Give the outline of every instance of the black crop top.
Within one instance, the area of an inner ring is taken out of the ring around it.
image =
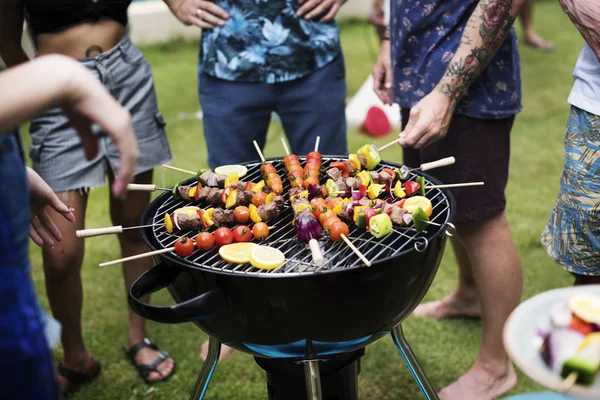
[[[28,23],[30,24],[34,34],[49,33],[55,32],[84,21],[91,20],[96,21],[103,17],[107,17],[115,20],[126,26],[128,20],[127,15],[127,9],[132,0],[54,0],[50,1],[46,0],[24,0],[25,8],[28,15]]]

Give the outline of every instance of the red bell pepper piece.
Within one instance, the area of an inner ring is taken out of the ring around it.
[[[387,168],[383,168],[381,172],[385,172],[389,174],[391,177],[391,182],[393,183],[395,181],[397,176],[396,172],[391,169]]]
[[[359,193],[361,198],[364,198],[367,194],[367,186],[366,186],[362,184],[359,187]]]
[[[413,194],[418,191],[420,186],[419,183],[418,183],[414,181],[406,181],[403,186],[404,186],[404,190],[407,196],[409,196]]]
[[[204,214],[204,210],[200,209],[201,210],[197,210],[197,213],[201,221],[204,228],[205,229],[209,228],[208,227],[203,215]]]
[[[332,162],[330,165],[330,167],[334,167],[338,169],[342,172],[342,176],[345,178],[351,177],[350,176],[350,170],[348,165],[344,162]]]
[[[202,185],[198,182],[196,190],[194,197],[195,201],[199,201],[200,191],[202,189]]]
[[[404,198],[397,203],[395,203],[398,207],[402,208],[405,202],[406,198]]]
[[[228,187],[224,189],[222,195],[222,199],[221,199],[223,204],[226,204],[227,200],[228,197],[230,193],[234,190],[236,190],[232,187]]]
[[[364,209],[366,228],[366,230],[369,231],[369,222],[372,217],[379,214],[377,210],[370,208]]]

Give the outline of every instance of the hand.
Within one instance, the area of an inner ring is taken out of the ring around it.
[[[47,206],[51,207],[66,219],[71,222],[75,222],[75,217],[71,209],[61,202],[52,190],[41,177],[30,168],[27,168],[27,176],[30,193],[30,214],[29,235],[34,242],[39,246],[54,246],[54,240],[58,241],[62,241],[62,235],[46,211]]]
[[[210,1],[198,0],[183,0],[175,4],[172,2],[168,2],[174,15],[182,22],[187,25],[194,25],[200,27],[200,28],[211,29],[217,26],[224,26],[229,18],[229,14],[220,7]]]
[[[120,164],[118,173],[112,186],[112,191],[115,196],[121,198],[125,196],[127,184],[132,182],[139,154],[130,114],[125,108],[118,104],[98,80],[93,77],[89,72],[74,62],[73,69],[69,70],[70,76],[65,89],[68,96],[59,104],[79,134],[85,152],[88,159],[95,157],[98,150],[98,141],[92,130],[92,124],[96,122],[112,140],[116,146],[120,157]],[[61,65],[65,69],[68,65]]]
[[[391,63],[391,57],[390,40],[383,40],[379,56],[373,69],[374,87],[374,91],[384,104],[392,105],[393,100],[392,94],[393,82],[393,73]]]
[[[451,99],[442,93],[437,88],[411,108],[409,120],[403,132],[399,134],[400,139],[399,144],[403,147],[413,147],[418,149],[443,138],[447,133],[454,110],[455,104]]]
[[[600,2],[597,0],[560,0],[561,5],[568,16],[597,56],[598,60],[600,60]]]
[[[334,18],[342,5],[347,0],[298,0],[298,4],[301,6],[298,10],[296,14],[298,17],[302,17],[306,19],[312,19],[320,15],[326,14],[318,20],[321,22],[328,22]]]

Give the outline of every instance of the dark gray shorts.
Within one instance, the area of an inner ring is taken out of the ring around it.
[[[96,75],[118,102],[130,111],[138,144],[140,156],[136,170],[136,175],[170,161],[172,157],[164,128],[165,122],[159,110],[150,67],[140,50],[125,36],[117,46],[99,56],[78,60],[87,68]],[[55,107],[31,121],[30,132],[32,140],[30,152],[34,170],[57,192],[87,189],[105,184],[107,163],[115,174],[119,167],[119,157],[114,143],[96,124],[92,127],[99,140],[99,154],[92,160],[87,160],[76,131],[59,108]]]

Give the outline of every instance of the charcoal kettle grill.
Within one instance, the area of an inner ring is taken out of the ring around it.
[[[179,257],[173,252],[163,253],[156,259],[157,265],[142,275],[130,288],[129,303],[134,311],[145,318],[162,323],[192,322],[209,335],[209,353],[189,400],[203,399],[218,361],[221,343],[253,356],[266,371],[270,399],[286,398],[273,392],[285,386],[281,379],[288,379],[290,388],[299,377],[276,377],[282,363],[304,370],[302,393],[296,398],[326,399],[355,398],[359,359],[365,346],[388,334],[392,335],[394,342],[426,399],[437,399],[436,391],[425,375],[402,332],[401,323],[414,310],[430,287],[442,257],[455,209],[454,200],[447,191],[435,188],[426,190],[426,196],[432,201],[433,211],[431,223],[425,231],[418,232],[412,227],[395,227],[390,235],[379,239],[351,224],[349,238],[372,263],[372,267],[367,267],[344,242],[336,242],[323,238],[319,242],[325,258],[324,266],[314,266],[309,246],[298,241],[292,224],[293,212],[288,201],[275,221],[268,222],[274,227],[267,238],[261,243],[278,248],[286,255],[286,262],[275,270],[261,270],[249,265],[230,264],[221,259],[216,249],[206,252],[197,250],[187,258]],[[142,229],[144,240],[153,251],[173,246],[178,237],[167,233],[161,223],[165,214],[190,204],[165,192],[152,202],[142,218],[141,225],[153,225]],[[328,386],[346,388],[346,395],[322,393],[320,367],[331,369],[337,362],[345,373],[338,374],[345,382]],[[154,306],[141,302],[139,298],[166,287],[177,304],[170,306]],[[256,182],[261,179],[259,161],[244,164],[249,170],[244,180]],[[409,179],[424,176],[426,186],[440,183],[425,173],[413,171]],[[281,177],[286,175],[283,159],[269,159]],[[330,162],[343,161],[343,157],[323,156],[323,169],[327,168]],[[397,164],[383,161],[378,168],[400,168]],[[284,179],[284,194],[290,189],[289,183]],[[194,185],[197,181],[192,178],[182,184]],[[194,232],[182,231],[181,235],[194,236]],[[347,355],[357,355],[349,360]]]

